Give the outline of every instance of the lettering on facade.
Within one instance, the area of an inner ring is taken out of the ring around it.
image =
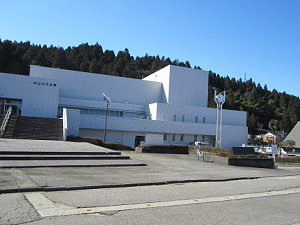
[[[35,82],[37,81],[33,82],[33,84],[45,86],[52,86],[56,87],[56,84],[54,83],[40,82]]]

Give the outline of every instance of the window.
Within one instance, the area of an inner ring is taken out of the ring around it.
[[[175,134],[173,134],[172,137],[172,141],[175,141]]]
[[[203,117],[203,123],[206,123],[206,117]]]
[[[164,134],[163,139],[165,141],[167,141],[167,134]]]
[[[181,138],[180,139],[182,143],[184,139],[184,134],[181,134]]]
[[[197,140],[197,135],[194,135],[194,142],[198,141]]]
[[[174,115],[173,121],[176,121],[176,115]]]
[[[185,118],[183,114],[182,118],[182,122],[184,122]]]
[[[195,122],[198,123],[198,117],[196,115],[195,120]]]

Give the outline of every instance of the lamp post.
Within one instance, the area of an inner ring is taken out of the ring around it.
[[[103,94],[103,98],[106,102],[106,115],[104,129],[104,136],[103,140],[105,143],[106,139],[106,129],[107,125],[108,113],[108,107],[111,100],[110,97],[108,97],[104,92]]]
[[[226,98],[226,93],[224,90],[224,94],[223,96],[220,92],[217,96],[217,94],[215,89],[214,95],[214,99],[217,105],[217,109],[216,124],[216,138],[215,147],[221,147],[222,137],[222,107],[225,102]],[[220,125],[219,122],[219,110],[220,112]]]

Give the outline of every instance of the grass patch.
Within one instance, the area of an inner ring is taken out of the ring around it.
[[[129,150],[134,151],[134,149],[132,147],[118,143],[107,142],[103,142],[101,139],[93,137],[82,137],[76,136],[78,137],[72,136],[68,136],[67,139],[67,141],[80,142],[86,142],[99,146],[107,148],[114,150]]]

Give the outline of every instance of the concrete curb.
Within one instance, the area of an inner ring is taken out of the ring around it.
[[[14,193],[29,192],[50,192],[61,191],[82,190],[94,189],[111,188],[136,187],[141,186],[154,186],[161,185],[178,184],[204,182],[223,182],[241,180],[249,180],[263,178],[261,177],[241,177],[237,178],[215,179],[203,179],[181,180],[172,180],[168,181],[152,182],[132,183],[114,184],[101,185],[79,186],[72,186],[68,187],[64,186],[58,187],[40,187],[24,188],[4,189],[0,189],[0,194]]]

